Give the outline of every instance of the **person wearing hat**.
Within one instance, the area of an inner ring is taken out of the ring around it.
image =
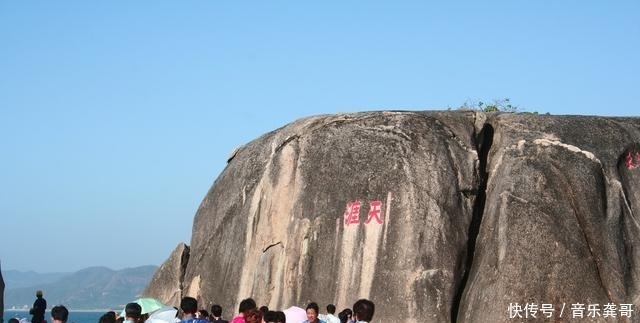
[[[134,302],[135,303],[128,303],[125,307],[125,319],[124,323],[138,323],[142,315],[142,309],[140,305]]]
[[[43,297],[43,293],[41,290],[37,290],[36,293],[36,297],[37,297],[32,307],[29,312],[32,316],[31,322],[34,323],[43,323],[45,320],[44,316],[47,305],[46,301]]]

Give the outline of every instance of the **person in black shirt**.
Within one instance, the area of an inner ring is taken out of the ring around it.
[[[45,320],[44,316],[47,305],[46,301],[43,297],[43,291],[39,290],[35,292],[37,298],[34,303],[29,313],[32,315],[31,323],[41,323],[45,322]]]

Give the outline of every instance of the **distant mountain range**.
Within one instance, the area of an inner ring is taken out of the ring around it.
[[[72,273],[46,273],[42,274],[31,271],[25,272],[10,270],[2,272],[6,287],[4,301],[5,309],[14,309],[30,308],[35,300],[35,290],[42,290],[48,305],[48,309],[57,304],[62,304],[71,309],[121,309],[127,303],[137,298],[149,282],[158,266],[142,266],[133,268],[128,268],[116,271],[105,267],[91,267]]]
[[[46,284],[54,282],[67,275],[69,275],[72,273],[39,273],[32,271],[25,272],[14,270],[3,270],[2,275],[6,285],[6,289],[10,289],[34,286]]]

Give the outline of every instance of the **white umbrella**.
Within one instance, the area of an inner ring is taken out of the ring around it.
[[[286,321],[288,323],[301,323],[307,320],[306,312],[307,311],[299,307],[293,306],[283,311],[285,313]]]
[[[145,322],[148,323],[173,323],[175,320],[175,318],[178,310],[173,307],[169,306],[164,307],[159,309],[153,312]]]

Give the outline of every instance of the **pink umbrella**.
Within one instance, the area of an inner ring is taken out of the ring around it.
[[[287,323],[301,323],[307,320],[306,312],[307,311],[299,307],[293,306],[283,311],[285,314]]]

